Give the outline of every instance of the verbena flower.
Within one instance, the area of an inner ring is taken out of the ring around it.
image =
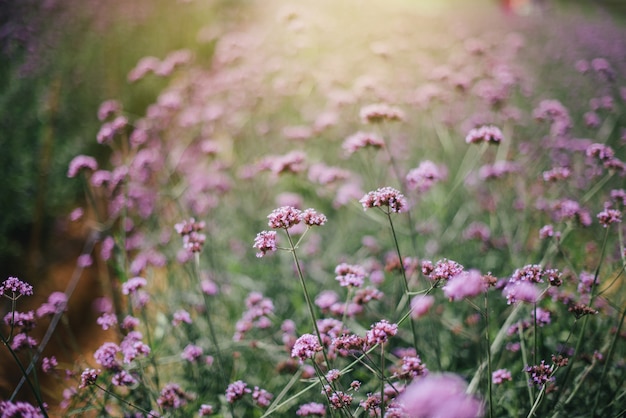
[[[322,417],[326,416],[326,408],[324,404],[314,402],[310,402],[299,406],[296,412],[296,415],[301,416],[315,416]]]
[[[482,403],[476,398],[465,393],[466,385],[462,378],[453,374],[431,374],[416,380],[407,387],[397,400],[403,411],[410,416],[415,416],[432,418],[439,417],[474,418],[482,416],[483,412]]]
[[[71,160],[68,168],[67,177],[72,178],[76,177],[81,171],[85,170],[96,171],[98,167],[97,161],[93,157],[84,155],[78,155]]]
[[[418,167],[411,170],[406,175],[405,180],[408,188],[412,190],[416,190],[421,193],[424,193],[431,189],[437,182],[445,180],[448,174],[445,166],[439,166],[431,161],[427,160],[420,163]]]
[[[473,129],[469,131],[465,139],[466,143],[471,144],[486,142],[492,144],[499,144],[503,139],[503,134],[501,130],[497,127],[492,125],[485,125]]]
[[[610,225],[614,223],[618,223],[622,221],[622,215],[620,211],[615,209],[607,208],[597,214],[597,217],[601,225],[606,228]]]
[[[4,296],[10,299],[15,300],[22,296],[29,296],[33,294],[33,288],[30,284],[26,283],[15,277],[10,277],[4,281],[0,285],[0,296]]]
[[[540,364],[532,366],[528,366],[523,370],[528,373],[529,377],[528,383],[532,386],[533,385],[540,387],[548,383],[549,382],[554,381],[554,377],[552,375],[552,367],[547,365],[543,359]]]
[[[173,410],[178,409],[187,404],[187,402],[194,397],[190,394],[186,393],[178,384],[174,383],[167,383],[161,391],[160,395],[157,399],[157,404],[162,408],[166,410]]]
[[[457,301],[462,299],[476,296],[484,292],[487,287],[480,272],[476,270],[471,270],[467,271],[464,271],[450,278],[447,282],[443,289],[445,296],[452,301]]]
[[[336,279],[342,287],[361,287],[367,274],[365,270],[362,266],[356,265],[352,265],[345,263],[340,263],[335,269]]]
[[[369,192],[359,200],[365,211],[369,208],[380,207],[378,208],[387,207],[390,212],[394,212],[398,213],[406,211],[408,207],[407,201],[402,193],[396,189],[389,187],[385,187]]]
[[[385,121],[401,121],[405,120],[405,113],[399,108],[395,107],[383,103],[379,104],[374,104],[362,107],[359,113],[362,123],[379,123]]]
[[[253,248],[260,250],[256,253],[256,257],[264,257],[267,253],[277,251],[277,246],[276,242],[277,236],[276,231],[263,231],[258,233],[254,241]]]
[[[322,348],[316,335],[308,334],[304,334],[298,338],[293,346],[291,353],[291,357],[299,358],[301,362],[307,359],[311,359],[318,352],[322,350]]]
[[[283,206],[272,211],[268,216],[268,227],[275,229],[288,229],[298,224],[302,221],[301,215],[301,211],[291,206]]]
[[[247,386],[247,384],[241,380],[238,380],[228,385],[225,395],[226,399],[229,403],[233,403],[238,400],[242,398],[245,394],[253,392]]]
[[[88,368],[82,372],[81,377],[81,382],[79,386],[79,388],[83,388],[95,384],[99,375],[102,371],[98,369]]]
[[[252,397],[255,402],[259,407],[264,408],[268,407],[271,402],[273,398],[273,394],[270,393],[264,389],[262,389],[257,386],[255,386],[252,392]]]
[[[124,283],[122,285],[122,292],[125,296],[135,292],[139,289],[144,288],[147,284],[147,280],[142,277],[134,277],[129,279]]]
[[[396,335],[398,328],[397,324],[393,324],[384,319],[372,325],[370,330],[366,331],[365,340],[366,344],[371,347],[377,344],[382,344],[386,342],[392,336]]]
[[[359,131],[345,139],[342,145],[342,147],[348,156],[363,148],[369,147],[377,149],[383,148],[385,144],[384,140],[378,135],[374,133],[368,132],[363,132]]]
[[[430,295],[424,295],[420,296],[416,296],[411,299],[411,316],[414,320],[422,317],[427,314],[430,309],[433,305],[435,301],[434,297]]]
[[[511,381],[512,377],[510,371],[506,369],[498,369],[492,373],[492,383],[498,385],[503,383],[506,381]]]

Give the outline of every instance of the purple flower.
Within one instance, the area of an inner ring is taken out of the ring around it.
[[[326,414],[326,408],[322,403],[311,402],[301,405],[296,412],[296,415],[301,416],[315,416],[324,417]]]
[[[238,380],[228,385],[225,393],[226,399],[229,403],[233,403],[238,400],[242,398],[247,393],[251,393],[251,390],[248,388],[246,383],[240,380]]]
[[[263,231],[258,233],[254,241],[253,248],[260,250],[256,253],[256,257],[260,258],[264,256],[269,252],[273,252],[277,250],[276,241],[277,236],[276,231]]]
[[[23,312],[15,311],[11,311],[6,314],[4,318],[4,322],[7,326],[11,326],[19,328],[23,331],[29,331],[34,328],[36,323],[34,311]]]
[[[44,416],[42,412],[39,407],[34,406],[26,402],[16,401],[17,402],[5,401],[0,401],[0,412],[2,417],[10,418],[14,417],[43,418]]]
[[[528,366],[523,370],[529,374],[529,385],[534,385],[540,387],[548,383],[549,382],[554,381],[554,377],[552,375],[552,367],[545,364],[545,360],[542,360],[540,365]]]
[[[96,171],[98,167],[96,160],[93,157],[84,155],[79,155],[74,157],[69,164],[67,175],[67,177],[72,178],[76,177],[80,171],[87,169],[92,171]]]
[[[401,362],[401,366],[400,370],[396,374],[396,376],[401,379],[412,380],[420,376],[426,376],[429,372],[428,370],[422,362],[420,357],[416,355],[411,356],[406,356],[402,357]]]
[[[317,337],[311,334],[304,334],[298,338],[294,344],[291,352],[291,356],[295,358],[299,358],[301,362],[307,359],[313,358],[316,353],[317,352],[322,350],[322,348]]]
[[[386,342],[389,337],[396,335],[398,328],[397,324],[392,324],[384,319],[372,325],[370,330],[366,331],[365,340],[366,344],[371,347],[377,344],[382,344]]]
[[[191,399],[192,396],[184,392],[178,384],[174,383],[168,383],[161,391],[159,398],[157,400],[157,404],[164,409],[177,409],[187,404],[187,401]]]
[[[366,275],[366,271],[362,266],[356,265],[352,265],[345,263],[340,263],[335,269],[336,279],[342,287],[360,287],[363,285]]]
[[[382,103],[380,104],[374,104],[362,107],[359,113],[362,123],[379,123],[385,121],[402,121],[405,119],[405,115],[403,111],[397,107],[393,107],[387,104]]]
[[[122,284],[122,292],[125,296],[135,292],[139,289],[145,287],[147,283],[146,279],[141,277],[133,277],[126,282]]]
[[[429,190],[438,182],[446,179],[448,174],[445,166],[438,166],[431,161],[427,160],[420,163],[418,167],[409,171],[405,178],[408,188],[412,190],[416,190],[421,193],[427,192]]]
[[[118,386],[131,386],[137,383],[137,379],[125,370],[121,370],[121,371],[113,375],[111,381],[113,385]]]
[[[181,354],[181,358],[190,362],[194,362],[195,361],[202,356],[203,352],[202,348],[196,345],[192,344],[188,344],[183,350]]]
[[[190,315],[187,311],[181,309],[173,313],[172,326],[177,326],[184,322],[191,325],[192,321]]]
[[[499,144],[503,140],[503,136],[502,132],[498,127],[491,125],[485,125],[480,127],[472,129],[467,135],[465,139],[466,143],[471,144],[485,142],[493,144]]]
[[[455,276],[459,274],[464,270],[463,266],[452,260],[445,259],[437,261],[434,267],[427,261],[422,262],[422,272],[433,281],[437,281],[441,280],[446,281]]]
[[[87,368],[82,372],[81,377],[81,382],[79,386],[79,388],[83,388],[95,384],[98,377],[101,372],[98,368],[98,370],[90,368]]]
[[[118,323],[116,315],[111,313],[104,313],[99,317],[96,319],[97,324],[101,326],[103,330],[108,330],[108,329],[113,327],[114,326]]]
[[[343,142],[342,147],[346,152],[347,155],[351,155],[358,150],[363,148],[370,147],[378,149],[383,148],[385,145],[384,141],[381,137],[374,133],[364,132],[360,131],[350,136]]]
[[[42,360],[41,368],[43,372],[47,374],[51,372],[58,366],[58,362],[55,356],[50,356],[52,357],[44,357]]]
[[[32,348],[36,347],[37,341],[32,337],[24,333],[19,333],[14,336],[10,346],[13,351],[18,351],[25,348]]]
[[[258,406],[262,408],[268,407],[273,397],[273,395],[267,391],[263,389],[261,389],[257,386],[255,386],[252,395],[253,399]]]
[[[492,373],[492,383],[496,385],[502,384],[505,381],[511,381],[512,379],[511,372],[506,369],[498,369]]]
[[[33,294],[33,287],[29,284],[20,280],[15,277],[10,277],[4,281],[0,285],[0,296],[4,296],[10,299],[15,300],[21,296],[28,296]]]
[[[117,358],[117,354],[121,352],[121,348],[116,344],[112,342],[105,342],[98,348],[94,354],[94,357],[97,363],[103,366],[105,369],[116,370],[120,369],[120,364]]]
[[[199,416],[208,416],[213,414],[214,412],[214,410],[212,406],[208,404],[202,404],[198,412]]]
[[[268,222],[269,227],[276,229],[288,229],[300,223],[302,219],[301,218],[301,211],[291,206],[284,206],[274,210],[268,216],[269,221]]]
[[[480,272],[476,270],[470,270],[468,271],[464,271],[450,278],[443,288],[444,294],[452,301],[457,301],[465,298],[477,296],[486,290],[486,284]]]
[[[435,298],[430,295],[426,295],[422,296],[416,296],[411,299],[411,318],[417,319],[423,317],[430,309],[435,302]]]
[[[607,208],[599,213],[598,212],[597,217],[601,225],[606,228],[610,225],[614,223],[618,223],[622,221],[621,214],[619,210]]]
[[[453,374],[429,374],[428,376],[418,379],[408,386],[397,400],[403,411],[410,416],[424,418],[446,417],[465,418],[474,418],[482,416],[483,410],[481,402],[472,396],[465,393],[466,385],[462,378]]]
[[[305,225],[310,226],[320,226],[325,224],[327,220],[326,216],[323,214],[318,214],[314,209],[310,208],[303,211],[300,216],[302,221]]]
[[[376,207],[388,207],[390,212],[394,212],[398,213],[406,211],[408,206],[407,202],[403,194],[401,194],[398,190],[391,187],[385,187],[369,192],[359,200],[365,210]]]
[[[507,300],[507,304],[512,304],[517,302],[522,301],[529,303],[533,303],[537,301],[539,297],[540,292],[536,285],[531,282],[527,281],[518,281],[516,282],[512,282],[506,285],[503,292]]]

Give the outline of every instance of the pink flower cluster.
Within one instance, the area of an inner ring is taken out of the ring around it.
[[[387,207],[390,212],[398,213],[405,212],[408,208],[408,204],[403,194],[399,191],[391,187],[383,187],[369,192],[359,200],[365,210],[376,207],[380,208]]]
[[[475,144],[484,142],[492,144],[498,144],[502,142],[503,138],[503,134],[501,130],[497,127],[492,125],[485,125],[470,130],[465,138],[465,142],[469,144]]]

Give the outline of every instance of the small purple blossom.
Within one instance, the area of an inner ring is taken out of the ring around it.
[[[435,301],[434,297],[430,295],[424,295],[420,296],[416,296],[411,299],[411,316],[414,320],[422,317],[427,314],[430,309],[433,305]]]
[[[194,362],[198,359],[203,355],[203,351],[202,348],[196,345],[192,344],[188,344],[183,350],[181,354],[181,358],[189,362]]]
[[[362,123],[379,123],[385,121],[402,121],[406,118],[404,113],[401,109],[382,103],[380,104],[374,104],[362,107],[359,113]]]
[[[497,127],[492,125],[485,125],[480,127],[472,129],[467,135],[465,139],[466,143],[471,144],[485,142],[493,144],[499,144],[503,139],[503,134],[501,130]]]
[[[81,382],[79,386],[79,388],[84,388],[88,386],[93,385],[95,384],[98,377],[101,372],[102,371],[98,369],[88,368],[82,372],[81,377]]]
[[[83,170],[97,171],[98,165],[94,157],[83,155],[79,155],[74,157],[69,164],[67,175],[67,177],[71,178],[75,177]]]
[[[240,399],[247,393],[252,393],[251,389],[248,388],[246,383],[240,380],[238,380],[228,385],[225,395],[227,401],[231,404]]]
[[[384,147],[385,143],[383,139],[375,133],[363,132],[360,131],[350,136],[343,142],[342,147],[346,152],[346,154],[350,155],[354,153],[360,149],[368,147],[379,149]]]
[[[4,281],[0,285],[0,296],[4,296],[10,299],[15,300],[22,296],[29,296],[33,294],[33,288],[30,284],[26,283],[15,277],[10,277]]]
[[[431,161],[427,160],[420,163],[418,167],[409,171],[405,178],[406,183],[409,189],[416,190],[421,193],[424,193],[431,189],[437,182],[445,180],[448,174],[445,166],[439,166]]]
[[[103,330],[107,330],[110,328],[114,327],[118,323],[116,314],[111,313],[104,313],[99,317],[98,317],[96,321],[98,325],[100,325]]]
[[[43,372],[47,374],[51,372],[58,366],[58,362],[55,356],[52,356],[48,357],[44,357],[42,360],[41,368]]]
[[[506,381],[511,381],[512,379],[511,372],[506,369],[498,369],[492,373],[492,383],[496,385],[502,384]]]
[[[408,205],[404,195],[397,190],[391,187],[385,187],[369,192],[359,200],[365,210],[376,207],[382,208],[383,207],[388,207],[390,212],[400,213],[407,211]]]
[[[299,358],[301,362],[307,359],[313,358],[313,357],[317,352],[322,350],[322,348],[317,337],[311,334],[304,334],[298,338],[294,344],[291,353],[291,357]]]
[[[209,404],[202,404],[198,412],[199,416],[208,416],[213,414],[214,412],[213,406]]]
[[[253,399],[258,406],[262,408],[268,407],[271,402],[273,398],[273,394],[270,393],[264,389],[262,389],[255,385],[252,395]]]
[[[443,289],[445,296],[452,301],[458,301],[467,298],[476,296],[482,293],[486,290],[486,284],[480,272],[476,270],[467,270],[469,271],[464,271],[450,278],[447,282]]]
[[[33,348],[37,346],[37,341],[32,337],[24,333],[21,333],[14,335],[10,346],[13,351],[17,351],[21,350],[25,348]]]
[[[610,225],[614,223],[618,223],[622,221],[622,215],[620,211],[615,209],[607,208],[597,214],[597,217],[601,225],[606,228]]]
[[[138,289],[144,288],[147,284],[147,280],[142,277],[135,277],[128,279],[128,281],[122,284],[122,294],[127,295],[137,292]]]
[[[274,229],[288,229],[300,223],[302,219],[301,216],[302,212],[298,209],[291,206],[284,206],[274,210],[268,216],[268,226]]]
[[[181,309],[173,313],[172,326],[177,326],[184,322],[188,324],[192,324],[192,320],[190,315],[187,311]]]
[[[397,400],[403,411],[410,416],[431,417],[475,418],[482,416],[483,410],[482,403],[476,398],[466,393],[466,385],[461,377],[451,374],[429,374],[429,375],[416,380],[407,387]]]
[[[397,324],[393,324],[384,319],[372,325],[370,330],[366,331],[365,341],[368,346],[373,346],[377,344],[382,344],[386,342],[389,337],[396,335],[398,328]]]
[[[519,281],[517,282],[512,282],[506,285],[503,292],[507,300],[507,304],[513,304],[521,301],[529,303],[533,303],[537,301],[540,294],[539,290],[534,283],[527,281]]]
[[[260,250],[256,253],[256,257],[260,258],[264,256],[269,252],[273,252],[277,250],[276,240],[277,236],[276,231],[263,231],[258,233],[254,241],[253,248]]]
[[[301,416],[317,416],[322,417],[326,416],[326,407],[322,403],[311,402],[301,405],[296,412],[296,415]]]
[[[117,354],[121,352],[121,348],[116,344],[112,342],[105,342],[95,351],[94,356],[96,362],[106,369],[115,370],[120,369],[120,364],[117,358]]]
[[[340,263],[335,269],[336,279],[342,287],[361,287],[367,274],[365,270],[362,266],[356,265],[352,265],[345,263]]]
[[[532,366],[528,366],[523,370],[528,373],[529,377],[529,385],[534,385],[540,387],[548,383],[549,382],[554,381],[554,377],[552,375],[552,367],[545,364],[543,359],[540,364]]]
[[[185,392],[178,384],[174,383],[168,383],[161,391],[157,403],[161,408],[169,410],[170,409],[178,409],[183,406],[187,404],[187,401],[193,397]]]
[[[310,226],[321,226],[325,224],[327,220],[325,214],[317,213],[314,209],[310,208],[303,211],[300,215],[302,221],[305,225]]]

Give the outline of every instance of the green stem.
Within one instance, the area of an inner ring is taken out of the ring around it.
[[[34,395],[37,402],[38,406],[45,418],[49,417],[46,410],[39,392],[35,387],[29,378],[27,373],[21,362],[17,356],[15,352],[10,346],[7,341],[1,333],[0,338],[5,346],[6,346],[21,372],[24,379]]]
[[[485,334],[487,345],[487,366],[488,370],[487,377],[488,390],[489,406],[489,417],[493,418],[493,407],[492,384],[492,361],[490,341],[490,329],[489,331],[490,323],[489,319],[490,319],[488,303],[488,292],[485,292],[484,305],[485,303],[485,310],[484,314],[485,318],[485,324],[486,330]]]

